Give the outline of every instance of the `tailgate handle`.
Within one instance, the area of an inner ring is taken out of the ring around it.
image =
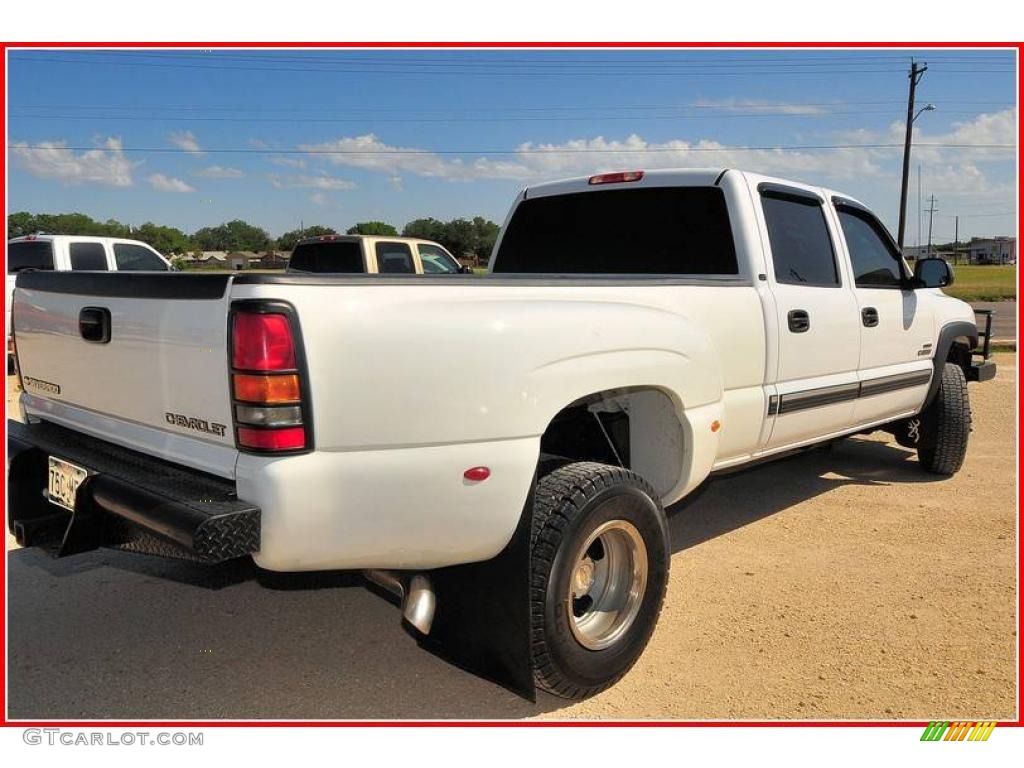
[[[109,343],[111,336],[111,317],[109,309],[100,307],[85,307],[80,311],[79,320],[79,328],[82,338],[87,341],[95,343]]]

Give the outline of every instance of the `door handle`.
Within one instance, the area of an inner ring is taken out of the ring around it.
[[[807,311],[798,309],[789,311],[787,318],[789,330],[794,333],[804,333],[810,329],[810,319]]]
[[[85,307],[80,311],[79,320],[80,335],[84,340],[95,343],[109,343],[111,336],[111,317],[109,309],[100,307]]]
[[[873,307],[866,307],[862,309],[862,322],[865,327],[876,327],[879,323],[879,317],[877,309]]]

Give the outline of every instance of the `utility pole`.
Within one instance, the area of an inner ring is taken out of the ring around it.
[[[929,216],[928,238],[927,249],[927,256],[931,258],[932,248],[932,226],[934,213],[938,210],[935,206],[937,201],[934,195],[930,195],[929,202],[930,206],[928,210]]]
[[[921,249],[921,163],[918,163],[918,243],[915,244]]]
[[[959,217],[957,214],[955,217],[955,227],[954,250],[954,263],[958,263],[959,253]]]
[[[909,91],[902,175],[898,233],[898,244],[902,252],[904,241],[906,218],[906,208],[913,123],[916,117],[914,112],[916,87],[927,68],[925,64],[920,65],[913,59],[909,75]]]

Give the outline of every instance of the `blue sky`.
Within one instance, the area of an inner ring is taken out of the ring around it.
[[[277,234],[312,222],[344,228],[359,220],[380,219],[400,226],[412,218],[483,215],[500,222],[516,191],[529,183],[613,169],[671,167],[739,167],[830,186],[864,200],[895,228],[901,150],[887,145],[902,145],[909,57],[929,62],[917,99],[938,108],[919,117],[914,155],[907,243],[917,241],[917,165],[921,163],[923,196],[936,195],[935,240],[952,239],[954,214],[960,213],[960,236],[1013,233],[1015,223],[1015,58],[1013,52],[940,50],[832,51],[423,51],[347,50],[29,51],[10,51],[8,70],[9,211],[76,212],[138,224],[150,220],[191,230],[240,217]]]

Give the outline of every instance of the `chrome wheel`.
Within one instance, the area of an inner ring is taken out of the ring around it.
[[[648,576],[648,560],[645,544],[637,528],[626,520],[612,520],[601,525],[587,539],[576,555],[570,578],[567,605],[569,624],[575,639],[588,650],[602,650],[612,645],[624,635],[635,620],[642,603]]]

